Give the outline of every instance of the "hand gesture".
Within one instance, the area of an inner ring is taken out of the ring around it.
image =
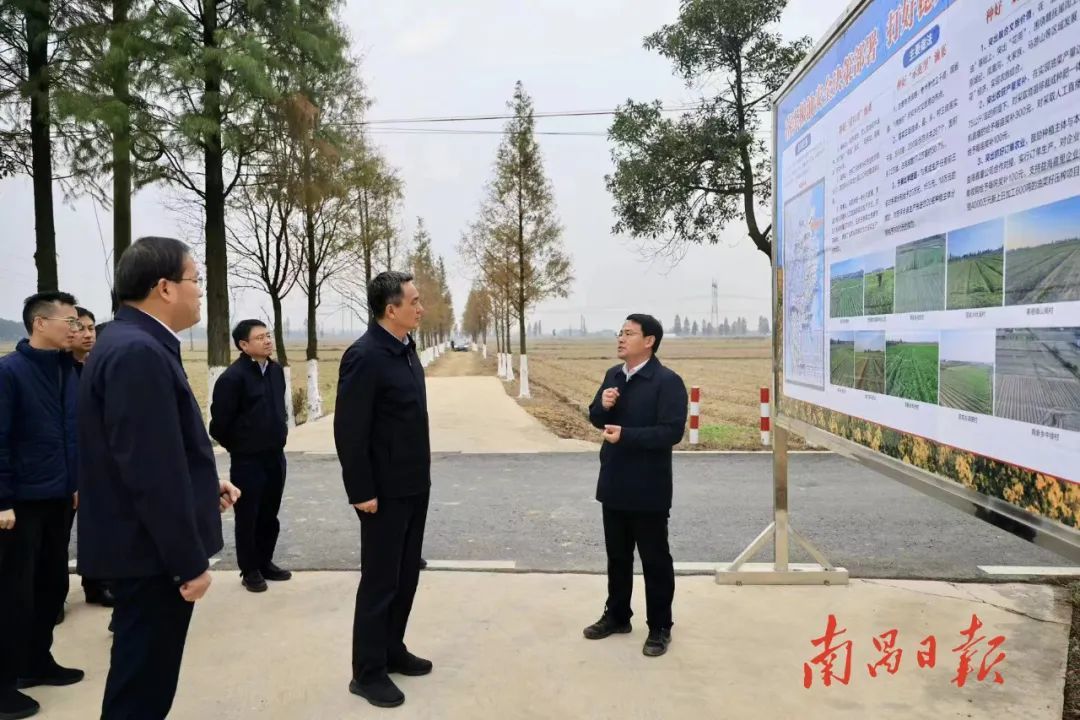
[[[602,396],[602,405],[605,410],[610,410],[616,403],[619,396],[619,390],[614,387],[603,390]]]
[[[241,495],[241,491],[237,487],[227,480],[221,480],[220,485],[219,506],[222,513],[234,505]]]
[[[617,444],[621,438],[621,426],[613,425],[605,425],[602,435],[603,440],[612,444]]]
[[[0,511],[0,530],[14,530],[16,519],[14,509]]]

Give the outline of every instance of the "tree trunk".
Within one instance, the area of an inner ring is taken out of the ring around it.
[[[48,54],[50,0],[38,0],[27,4],[25,18],[28,46],[27,67],[29,82],[28,90],[31,108],[30,123],[35,222],[35,259],[38,291],[58,290],[58,277],[52,191],[52,168],[50,126],[50,84]]]
[[[282,299],[276,292],[272,292],[271,296],[275,342],[277,350],[277,357],[279,364],[285,368],[289,368],[283,328],[282,309]]]
[[[119,122],[113,129],[113,271],[114,283],[116,268],[123,253],[131,245],[131,193],[132,189],[130,99],[128,63],[124,62],[115,69],[112,91],[114,96],[126,110]],[[122,38],[126,30],[130,0],[113,0],[112,31],[110,41],[111,49],[123,48]],[[111,302],[114,314],[118,304],[114,295]]]
[[[206,135],[205,166],[205,260],[208,315],[208,359],[211,391],[215,380],[229,363],[230,348],[229,337],[229,308],[225,216],[225,191],[223,175],[224,155],[220,130],[222,121],[221,96],[222,68],[217,56],[217,5],[215,0],[204,0],[203,42],[209,56],[204,69],[205,90],[203,100],[204,116],[216,129]]]
[[[309,361],[318,359],[318,345],[316,311],[317,307],[317,290],[316,286],[318,271],[316,264],[316,246],[314,212],[310,203],[306,203],[304,208],[305,216],[305,241],[307,245],[307,255],[308,261],[305,269],[307,273],[307,336],[306,359]]]

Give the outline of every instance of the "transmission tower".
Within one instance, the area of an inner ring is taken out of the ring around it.
[[[718,282],[714,279],[711,284],[712,294],[710,318],[710,323],[714,329],[719,326],[719,299]]]

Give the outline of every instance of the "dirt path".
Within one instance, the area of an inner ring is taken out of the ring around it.
[[[443,355],[426,369],[428,404],[431,434],[431,451],[436,452],[490,453],[579,452],[595,450],[599,444],[558,437],[508,395],[502,383],[484,363],[479,352],[451,352]],[[297,427],[290,434],[287,450],[291,452],[335,453],[332,415]]]

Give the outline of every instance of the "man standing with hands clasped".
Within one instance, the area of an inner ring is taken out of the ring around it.
[[[175,695],[192,609],[210,588],[209,558],[223,549],[221,511],[231,506],[241,494],[230,482],[219,480],[212,446],[182,364],[180,332],[199,322],[203,284],[187,246],[173,238],[150,237],[137,240],[121,255],[115,274],[115,292],[121,307],[90,355],[79,385],[79,480],[78,565],[82,575],[108,581],[116,599],[110,667],[105,686],[101,720],[167,717]]]
[[[368,306],[372,319],[367,331],[342,356],[334,421],[335,440],[348,500],[361,520],[361,575],[354,615],[351,692],[382,708],[402,705],[405,696],[390,678],[388,672],[414,676],[429,674],[433,663],[409,653],[403,639],[418,584],[421,554],[430,490],[430,438],[424,373],[410,333],[418,327],[424,312],[419,293],[410,274],[390,271],[379,274],[368,285]]]
[[[636,544],[642,562],[646,591],[648,635],[642,652],[649,657],[665,654],[671,639],[674,569],[668,543],[668,521],[672,498],[672,448],[682,440],[688,409],[688,397],[682,378],[656,359],[663,333],[661,323],[650,315],[630,314],[618,335],[617,356],[624,362],[609,369],[590,407],[590,421],[602,431],[601,464],[596,499],[602,503],[605,540],[608,562],[608,598],[601,619],[583,630],[587,639],[602,639],[616,633],[631,633],[634,548]]]

